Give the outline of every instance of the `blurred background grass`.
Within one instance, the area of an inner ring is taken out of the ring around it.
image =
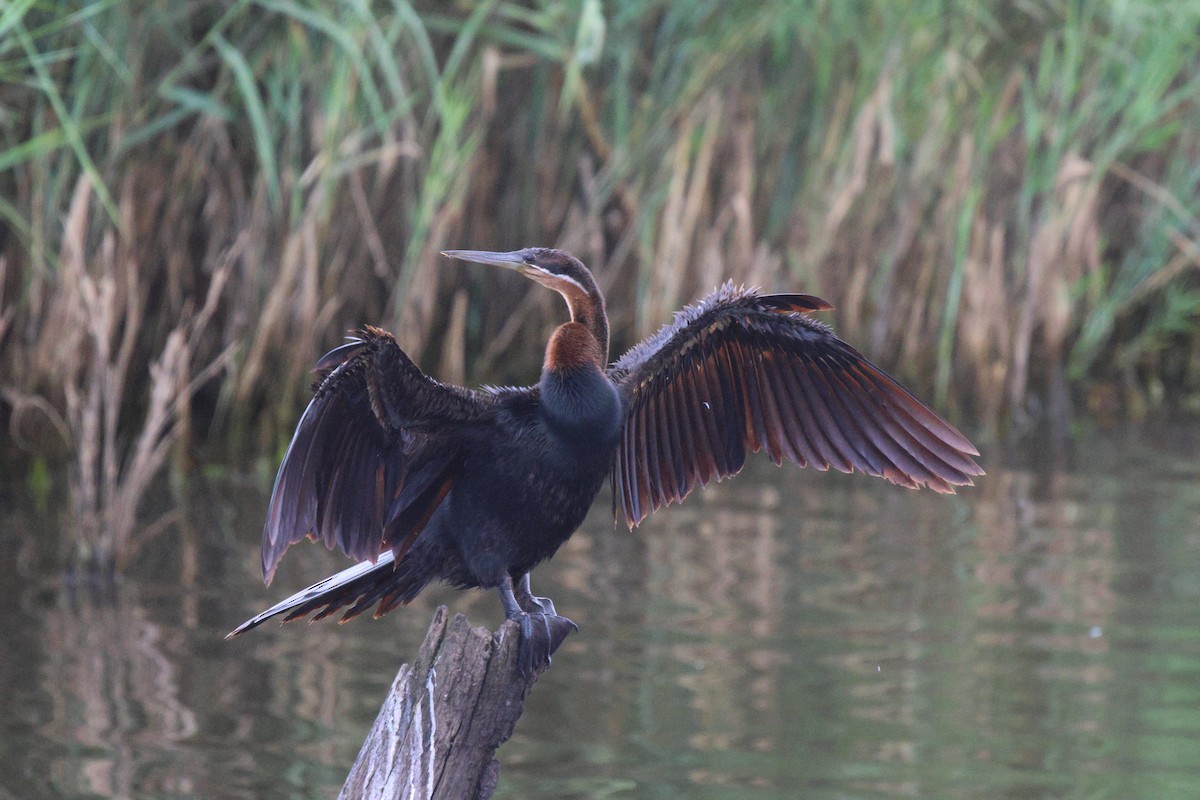
[[[0,420],[7,428],[0,459],[38,480],[66,464],[73,513],[93,520],[81,550],[116,562],[137,543],[137,502],[173,456],[181,469],[203,444],[242,455],[280,452],[306,396],[310,363],[347,329],[368,321],[394,329],[420,364],[446,381],[532,381],[549,329],[563,318],[559,299],[514,280],[440,259],[441,248],[509,249],[534,244],[565,246],[591,266],[610,299],[615,354],[724,279],[818,294],[834,302],[836,330],[986,442],[1017,435],[1046,419],[1064,430],[1072,410],[1107,419],[1196,406],[1200,360],[1200,2],[973,1],[578,2],[391,2],[292,0],[0,3]]]

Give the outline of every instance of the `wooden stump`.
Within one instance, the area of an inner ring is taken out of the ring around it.
[[[524,678],[516,670],[519,627],[507,620],[495,634],[483,627],[472,628],[464,615],[458,613],[448,625],[448,609],[441,605],[437,610],[415,662],[402,666],[339,795],[339,800],[394,798],[433,800],[486,800],[492,796],[501,768],[493,753],[512,734],[527,695],[540,673]]]

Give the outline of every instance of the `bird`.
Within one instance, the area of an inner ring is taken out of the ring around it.
[[[511,270],[562,295],[570,317],[550,335],[539,380],[534,386],[469,389],[440,382],[422,372],[387,331],[366,325],[318,360],[313,370],[323,375],[297,425],[274,482],[262,538],[262,573],[268,586],[286,549],[308,537],[359,562],[270,607],[230,632],[232,638],[274,617],[319,619],[340,611],[344,622],[374,606],[376,618],[414,599],[431,581],[497,591],[506,617],[519,623],[518,670],[527,675],[549,665],[551,655],[576,626],[530,587],[530,571],[557,551],[580,526],[607,478],[611,483],[613,516],[631,529],[657,509],[683,501],[694,489],[738,473],[749,453],[765,451],[773,462],[878,476],[901,486],[951,493],[985,473],[975,461],[980,453],[963,434],[810,314],[833,308],[815,295],[764,292],[726,282],[610,364],[606,301],[590,269],[563,249],[532,247],[509,252],[448,250],[446,257]]]

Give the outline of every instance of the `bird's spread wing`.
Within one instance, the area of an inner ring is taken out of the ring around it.
[[[331,371],[319,384],[297,427],[275,481],[263,534],[262,565],[268,584],[285,549],[308,535],[359,560],[374,560],[387,546],[399,560],[451,488],[461,466],[461,446],[455,432],[486,415],[487,396],[439,383],[422,373],[387,332],[368,327],[321,358],[314,369]]]
[[[729,284],[677,314],[674,322],[626,353],[608,372],[625,397],[626,419],[612,470],[614,513],[634,526],[657,508],[682,499],[695,487],[740,471],[747,451],[765,449],[777,464],[785,458],[801,466],[864,472],[907,487],[927,486],[939,492],[952,492],[955,485],[969,485],[982,471],[972,459],[979,451],[960,433],[825,326],[802,313],[832,308],[817,297],[792,294],[762,295]]]

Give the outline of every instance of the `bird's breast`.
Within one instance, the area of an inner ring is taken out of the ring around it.
[[[607,451],[615,446],[621,423],[621,404],[617,389],[607,377],[594,364],[544,371],[541,379],[539,413],[551,437],[567,448],[603,452],[607,461]]]
[[[542,391],[512,405],[499,419],[495,435],[480,438],[472,449],[460,481],[451,492],[446,525],[468,563],[481,552],[516,576],[552,555],[582,523],[607,474],[616,440],[619,400],[611,385],[580,392],[579,382],[572,382],[570,391],[543,381]],[[486,564],[472,573],[482,585],[494,585]]]

